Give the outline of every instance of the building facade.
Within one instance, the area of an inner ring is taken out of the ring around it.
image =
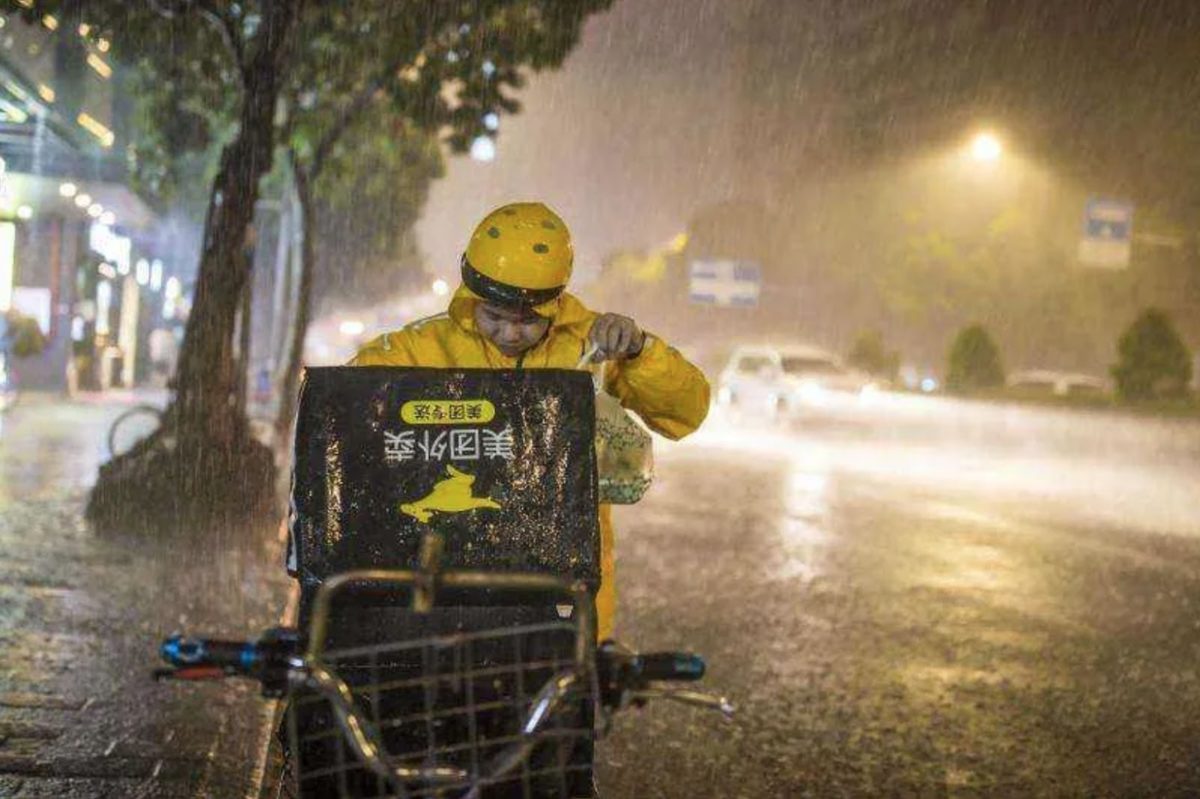
[[[14,363],[22,388],[100,390],[137,385],[151,376],[150,334],[161,327],[174,331],[186,310],[186,300],[170,251],[163,245],[163,221],[128,185],[125,149],[129,99],[123,88],[123,72],[110,57],[111,43],[93,36],[85,23],[71,25],[48,14],[32,22],[11,13],[0,17],[0,311],[35,317],[48,342],[45,351]]]

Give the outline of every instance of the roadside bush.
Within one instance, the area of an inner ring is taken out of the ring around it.
[[[949,354],[945,385],[948,392],[961,393],[1004,387],[1005,375],[998,347],[983,325],[975,324],[961,330],[954,339]]]
[[[1118,362],[1110,369],[1115,381],[1118,398],[1127,401],[1182,398],[1187,396],[1192,374],[1191,355],[1167,315],[1158,309],[1147,309],[1127,328],[1118,340]]]
[[[860,332],[847,355],[847,364],[874,377],[895,382],[899,369],[899,354],[894,351],[889,352],[885,346],[883,336],[880,331],[872,329]]]
[[[14,311],[10,311],[7,316],[7,332],[12,354],[18,358],[27,358],[41,354],[46,346],[46,340],[35,318]]]

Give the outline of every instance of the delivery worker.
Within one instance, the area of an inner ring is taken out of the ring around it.
[[[709,386],[702,372],[664,342],[642,330],[633,320],[616,314],[592,312],[565,290],[573,268],[573,250],[569,231],[562,219],[542,203],[513,203],[492,211],[477,225],[461,261],[462,285],[452,297],[448,311],[375,338],[358,352],[351,366],[406,366],[448,368],[575,368],[585,352],[597,347],[594,359],[611,361],[606,371],[606,389],[657,433],[676,440],[699,428],[709,409]],[[613,538],[610,507],[599,506],[601,541],[601,583],[596,600],[600,639],[611,637],[615,606]]]

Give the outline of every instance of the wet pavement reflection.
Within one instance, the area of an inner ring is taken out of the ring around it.
[[[82,520],[83,499],[105,452],[104,435],[111,420],[129,404],[95,400],[70,402],[33,396],[5,415],[0,448],[0,796],[242,796],[260,743],[263,707],[251,686],[181,686],[156,684],[150,679],[160,638],[183,627],[243,636],[275,622],[281,605],[282,571],[271,547],[249,543],[263,531],[226,531],[201,546],[145,538],[97,537]]]
[[[933,438],[926,444],[870,430],[750,430],[716,423],[690,443],[659,446],[658,483],[641,505],[618,511],[619,636],[643,648],[689,647],[710,656],[709,685],[739,702],[740,715],[732,724],[666,705],[626,714],[602,749],[604,796],[1117,795],[1190,796],[1200,789],[1200,722],[1192,711],[1200,702],[1200,621],[1200,511],[1195,504],[1195,471],[1185,458],[1161,458],[1148,434],[1142,449],[1127,448],[1121,458],[1046,446],[957,446]]]

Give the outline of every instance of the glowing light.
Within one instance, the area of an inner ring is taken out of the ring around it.
[[[93,53],[88,55],[86,60],[88,65],[98,74],[105,79],[109,79],[112,75],[112,68],[98,55]]]
[[[154,259],[151,264],[150,288],[156,292],[161,289],[163,281],[163,262],[159,259]]]
[[[976,135],[971,144],[970,149],[971,155],[975,160],[983,162],[993,162],[999,159],[1003,150],[1000,140],[992,133],[984,132]]]
[[[24,123],[28,118],[28,113],[19,107],[5,100],[0,100],[0,108],[8,119],[16,123]]]
[[[449,284],[444,280],[439,278],[433,281],[431,288],[433,292],[436,296],[445,296],[449,291]]]
[[[110,331],[109,318],[112,300],[112,285],[107,281],[100,281],[97,287],[96,299],[97,313],[95,330],[98,335],[107,335]]]
[[[74,201],[76,206],[80,208],[87,208],[92,202],[92,198],[87,193],[81,193],[76,195]]]
[[[115,215],[112,211],[105,211],[100,215],[99,220],[102,224],[110,227],[114,225],[116,220]]]
[[[85,113],[80,113],[77,117],[77,122],[89,132],[98,139],[103,147],[111,147],[115,140],[115,136],[113,132],[96,119]]]
[[[491,131],[495,131],[498,130],[500,123],[500,118],[498,114],[494,112],[489,112],[483,116],[483,122],[486,128]]]
[[[55,31],[59,27],[59,23],[56,17],[48,14],[42,18],[42,23],[49,31]]]
[[[148,284],[150,279],[150,263],[145,259],[139,259],[136,264],[136,279],[138,284],[144,286]]]
[[[494,160],[496,153],[495,144],[492,138],[488,136],[479,136],[471,143],[470,154],[471,158],[477,161],[484,162],[490,162]]]
[[[44,84],[39,83],[37,89],[40,96],[47,102],[54,102],[56,95],[55,91],[50,87]]]
[[[936,390],[938,384],[935,379],[927,377],[921,380],[920,387],[922,391],[928,393]]]
[[[30,220],[33,216],[33,210],[31,206],[27,205],[22,205],[17,208],[16,214],[18,218],[22,220]]]
[[[92,203],[87,209],[87,214],[93,218],[98,218],[103,212],[103,206],[98,203]]]
[[[343,335],[351,337],[359,336],[365,331],[365,327],[364,323],[358,320],[345,320],[339,324],[339,332]]]
[[[106,39],[102,38],[97,41],[97,47],[101,53],[106,53],[110,50],[110,42]]]
[[[813,380],[802,380],[797,389],[797,393],[799,398],[803,403],[813,405],[824,405],[828,397],[827,392],[824,386]]]
[[[115,265],[118,273],[122,275],[129,275],[132,241],[127,237],[117,235],[109,226],[98,221],[91,224],[89,230],[89,247],[109,262]]]
[[[76,195],[78,188],[75,183],[65,182],[59,185],[59,195],[65,198],[70,198]]]
[[[174,299],[178,298],[181,293],[181,285],[179,280],[176,276],[171,276],[166,280],[164,293],[167,298]]]
[[[80,36],[87,36],[91,30],[91,26],[85,23],[83,23],[78,26],[78,32]]]
[[[97,269],[100,274],[106,278],[111,279],[115,279],[118,274],[116,269],[110,264],[106,262],[103,262],[98,265]]]

